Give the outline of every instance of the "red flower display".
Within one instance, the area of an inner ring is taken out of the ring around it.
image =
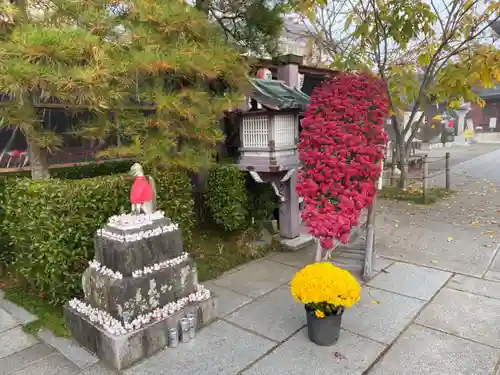
[[[371,204],[376,192],[376,184],[381,172],[381,162],[387,137],[383,127],[388,113],[388,103],[385,84],[379,79],[368,74],[339,74],[313,91],[310,104],[303,119],[301,137],[299,145],[299,156],[302,166],[296,188],[298,195],[304,197],[304,209],[301,216],[310,233],[320,240],[321,246],[326,249],[333,247],[334,238],[346,244],[353,226],[357,225],[361,210]]]

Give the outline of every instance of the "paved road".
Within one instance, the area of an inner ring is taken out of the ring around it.
[[[416,155],[428,155],[429,171],[429,175],[433,179],[436,186],[444,186],[445,159],[445,155],[448,151],[450,154],[450,168],[486,154],[493,152],[500,149],[500,144],[473,144],[469,146],[455,146],[429,150],[425,151],[418,150]],[[410,171],[410,180],[421,180],[422,176],[422,169],[414,169]]]
[[[427,154],[430,160],[442,159],[445,156],[446,152],[450,152],[450,162],[452,166],[456,165],[500,149],[500,144],[473,144],[468,146],[455,146],[436,149],[425,151],[418,150],[416,154],[424,155],[422,154]],[[442,167],[444,168],[444,163],[441,163]]]

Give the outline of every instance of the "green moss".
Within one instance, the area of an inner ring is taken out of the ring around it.
[[[5,298],[13,302],[36,316],[38,319],[25,325],[23,329],[27,332],[35,335],[41,328],[46,328],[50,330],[57,336],[64,337],[68,337],[69,333],[66,327],[61,307],[56,307],[49,304],[49,302],[39,295],[35,294],[25,287],[21,286],[14,286],[4,289],[5,294]]]
[[[216,278],[225,272],[249,261],[263,257],[277,245],[274,242],[270,245],[266,247],[257,246],[255,242],[258,238],[258,232],[252,229],[248,229],[243,231],[230,233],[218,230],[205,230],[201,231],[195,231],[193,235],[193,245],[188,250],[197,262],[198,276],[200,281],[210,280]]]

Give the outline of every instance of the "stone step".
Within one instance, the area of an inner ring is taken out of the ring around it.
[[[95,259],[100,263],[110,269],[121,273],[125,276],[130,276],[132,272],[164,261],[178,257],[183,253],[183,239],[180,229],[168,231],[147,237],[143,237],[139,240],[133,240],[123,241],[124,237],[144,236],[144,234],[155,230],[160,231],[171,222],[167,219],[155,221],[152,225],[147,225],[135,230],[120,230],[108,225],[104,227],[95,239]]]
[[[156,270],[151,273],[138,277],[127,276],[121,279],[108,276],[93,267],[87,268],[82,277],[82,283],[85,296],[85,301],[94,307],[107,312],[116,319],[123,322],[129,322],[139,315],[150,312],[159,307],[187,296],[196,291],[197,283],[197,273],[195,261],[188,257],[179,264]]]

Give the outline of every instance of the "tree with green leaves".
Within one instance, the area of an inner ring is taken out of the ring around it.
[[[486,2],[478,0],[346,0],[319,0],[315,3],[308,0],[299,1],[298,5],[313,15],[341,4],[345,26],[341,32],[332,33],[325,29],[313,36],[331,47],[332,66],[345,71],[354,70],[368,70],[374,72],[387,82],[392,118],[392,125],[395,135],[401,173],[401,187],[405,188],[407,181],[407,159],[412,143],[424,120],[426,105],[433,103],[445,103],[453,109],[465,102],[485,104],[473,89],[483,87],[491,87],[500,81],[500,52],[493,44],[489,36],[489,29],[500,17],[500,1],[493,0]]]
[[[271,1],[265,0],[196,0],[195,7],[205,13],[211,21],[218,25],[222,31],[227,41],[236,46],[243,52],[249,52],[260,57],[267,55],[273,56],[279,49],[279,37],[283,30],[283,20],[282,15],[288,8],[288,2],[284,0]]]
[[[133,157],[155,165],[165,164],[193,169],[201,168],[211,162],[217,143],[222,137],[219,122],[224,112],[238,105],[246,86],[247,68],[238,51],[227,44],[218,27],[208,21],[205,15],[181,0],[162,2],[151,0],[18,0],[13,4],[2,3],[0,7],[2,36],[0,40],[0,92],[9,98],[0,102],[0,116],[6,119],[7,126],[19,128],[26,138],[33,178],[40,179],[49,177],[45,155],[50,148],[61,145],[60,135],[48,129],[41,120],[42,109],[62,108],[73,113],[90,112],[90,119],[78,129],[81,136],[103,139],[119,134],[125,141],[122,145],[107,150],[106,154]]]

